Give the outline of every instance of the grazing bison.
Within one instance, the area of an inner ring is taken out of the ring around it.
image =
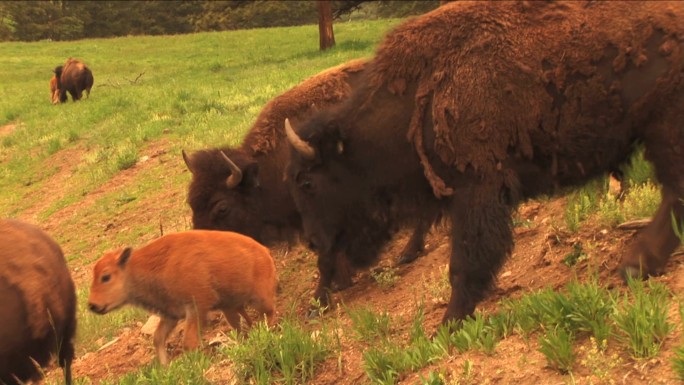
[[[71,366],[74,356],[73,339],[76,327],[76,297],[73,283],[60,247],[46,234],[35,226],[14,220],[0,220],[0,304],[2,304],[2,316],[0,316],[0,383],[6,385],[22,383],[42,378],[40,367],[45,367],[55,353],[59,364],[63,368],[66,384],[71,384]]]
[[[274,263],[268,249],[246,236],[230,232],[196,230],[166,235],[135,251],[130,248],[106,254],[95,264],[88,307],[95,313],[105,314],[126,304],[137,305],[160,315],[161,320],[154,334],[154,343],[159,360],[165,366],[169,361],[166,349],[166,339],[180,319],[186,319],[184,342],[185,349],[198,348],[201,332],[209,310],[221,310],[232,327],[240,331],[240,314],[250,326],[252,322],[245,311],[245,306],[249,305],[266,316],[269,323],[273,322],[275,314],[275,294],[277,281]]]
[[[189,157],[182,153],[192,176],[187,199],[193,211],[193,228],[234,231],[248,235],[265,244],[283,241],[294,241],[301,230],[301,219],[283,178],[289,153],[282,121],[290,115],[294,121],[300,121],[311,115],[313,111],[337,104],[346,99],[357,86],[365,64],[362,60],[355,60],[316,75],[270,101],[261,112],[240,147],[198,151]],[[406,263],[415,259],[423,248],[424,236],[432,223],[432,218],[416,224],[416,230],[401,254],[400,262]],[[337,261],[335,282],[340,289],[351,285],[351,274],[346,260],[342,255]]]
[[[58,84],[58,79],[57,75],[56,75],[59,70],[60,74],[62,70],[62,66],[58,66],[54,71],[55,75],[54,74],[50,81],[50,86],[51,100],[52,104],[58,104],[60,101],[59,91]]]
[[[73,102],[81,99],[83,91],[85,90],[88,98],[94,81],[91,70],[82,62],[76,59],[68,58],[64,65],[56,67],[54,71],[57,84],[56,85],[59,96],[59,102],[63,103],[67,101],[67,91],[71,95]]]
[[[319,253],[320,286],[315,295],[326,302],[325,287],[334,273],[333,255],[340,252],[356,257],[351,262],[370,263],[375,259],[393,223],[406,219],[405,211],[393,209],[425,200],[438,201],[451,223],[451,253],[449,277],[453,291],[443,320],[462,319],[472,313],[493,283],[498,270],[513,248],[511,213],[522,199],[553,193],[557,188],[581,185],[627,162],[637,143],[643,143],[662,188],[662,202],[651,224],[640,233],[622,260],[622,271],[629,275],[659,274],[679,241],[671,227],[672,219],[681,220],[684,216],[684,102],[684,2],[630,2],[628,12],[622,2],[572,2],[454,2],[399,26],[385,38],[355,91],[345,104],[319,113],[295,129],[285,121],[292,151],[288,168],[288,183],[303,219],[304,235]]]

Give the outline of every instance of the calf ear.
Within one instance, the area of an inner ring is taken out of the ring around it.
[[[131,256],[132,250],[130,247],[128,247],[124,249],[124,250],[121,254],[117,262],[119,266],[123,268],[124,266],[127,262],[130,256]]]

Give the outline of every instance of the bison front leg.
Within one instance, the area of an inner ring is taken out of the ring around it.
[[[168,365],[169,359],[166,347],[166,341],[169,335],[176,325],[178,321],[177,320],[165,317],[162,317],[153,337],[155,347],[159,361],[163,365]]]
[[[452,290],[450,300],[442,323],[454,320],[461,320],[472,314],[476,306],[484,297],[493,284],[496,275],[506,258],[512,250],[513,240],[511,225],[511,207],[499,201],[499,193],[491,194],[473,189],[469,193],[454,197],[454,208],[452,212],[452,250],[449,268],[449,277]]]
[[[315,316],[322,309],[326,308],[330,303],[330,294],[332,281],[335,274],[336,257],[334,253],[319,253],[317,262],[319,273],[319,278],[318,285],[314,293],[313,299],[316,303],[311,310],[310,316]]]

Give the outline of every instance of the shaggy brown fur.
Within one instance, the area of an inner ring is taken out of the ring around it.
[[[63,367],[66,383],[71,384],[71,363],[74,357],[73,339],[76,327],[76,299],[74,286],[60,247],[46,234],[35,226],[13,220],[1,220],[0,225],[0,303],[3,309],[0,319],[0,383],[8,384],[16,384],[16,379],[22,382],[41,378],[42,374],[33,362],[44,368],[50,361],[52,354],[56,353],[59,364]]]
[[[180,319],[186,319],[184,342],[186,350],[199,347],[200,335],[209,310],[221,310],[232,327],[240,331],[240,314],[251,326],[251,321],[245,312],[245,306],[252,306],[272,324],[275,316],[275,296],[277,281],[274,263],[268,249],[245,235],[229,232],[195,230],[166,235],[135,251],[128,248],[122,252],[118,251],[105,254],[95,265],[89,300],[90,310],[103,315],[126,304],[140,306],[161,315],[161,320],[154,336],[154,344],[161,364],[168,364],[169,360],[166,350],[166,339]]]
[[[684,219],[684,128],[684,2],[566,2],[456,2],[402,24],[387,36],[367,70],[363,84],[343,106],[319,113],[297,131],[311,149],[292,141],[294,152],[288,170],[289,182],[302,217],[305,236],[318,244],[321,277],[335,272],[330,261],[333,253],[346,252],[368,260],[376,258],[391,226],[407,217],[393,217],[390,206],[424,200],[427,188],[448,213],[452,224],[452,252],[449,271],[453,294],[443,320],[466,317],[483,297],[513,245],[510,214],[520,199],[553,193],[557,187],[575,186],[623,166],[639,142],[643,143],[662,186],[662,203],[651,224],[641,232],[621,264],[624,272],[631,275],[659,274],[679,241],[671,226],[671,212],[677,221]]]
[[[682,49],[679,43],[684,23],[677,15],[683,5],[663,2],[629,3],[629,13],[621,3],[609,5],[589,2],[530,2],[505,4],[459,1],[399,27],[382,43],[370,72],[372,84],[377,88],[386,86],[400,94],[409,83],[417,83],[416,106],[408,135],[416,146],[437,197],[453,193],[435,173],[427,162],[422,138],[424,119],[431,117],[435,137],[434,148],[442,161],[463,171],[469,167],[484,175],[495,172],[498,164],[513,156],[527,158],[538,156],[532,144],[535,138],[546,137],[560,144],[581,141],[562,156],[578,159],[587,174],[606,165],[597,164],[593,153],[581,153],[582,144],[598,141],[629,141],[619,122],[622,111],[631,109],[630,118],[637,123],[648,117],[639,111],[648,109],[633,104],[642,94],[637,88],[661,77],[662,94],[669,94],[680,75]],[[553,160],[560,155],[551,143],[537,144],[537,149]],[[600,108],[612,112],[589,121],[581,108]],[[577,166],[573,164],[555,164],[553,172],[557,175]],[[597,127],[595,135],[584,127]]]
[[[59,100],[63,103],[67,101],[67,92],[71,95],[73,102],[81,99],[83,91],[85,90],[88,98],[94,82],[94,80],[91,70],[81,61],[73,58],[68,58],[64,65],[56,68],[54,73],[58,80],[57,87],[59,91]]]
[[[250,236],[267,245],[282,241],[295,242],[301,229],[300,218],[283,177],[288,154],[283,124],[286,118],[296,122],[302,121],[318,110],[327,108],[348,99],[365,66],[364,60],[354,60],[315,75],[271,100],[262,110],[239,148],[208,149],[194,153],[186,161],[193,175],[188,192],[188,202],[193,211],[193,228],[235,231]],[[424,245],[424,235],[433,223],[429,220],[415,225],[416,229],[413,236],[400,255],[400,263],[410,262],[418,256]],[[336,288],[345,288],[352,284],[350,266],[344,256],[337,258]],[[220,152],[225,153],[242,171],[242,178],[238,186],[229,186],[227,182],[233,173]]]

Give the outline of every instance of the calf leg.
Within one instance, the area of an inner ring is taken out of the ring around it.
[[[331,289],[334,291],[342,290],[352,286],[353,284],[352,278],[353,272],[349,260],[343,255],[338,254],[335,259],[335,270]]]
[[[196,304],[187,305],[185,310],[186,314],[186,324],[184,338],[184,347],[186,351],[196,349],[200,346],[201,338],[201,332],[204,327],[208,310]]]
[[[178,321],[177,320],[164,317],[162,317],[153,337],[155,349],[156,349],[158,359],[162,365],[168,365],[169,361],[168,354],[166,348],[166,341],[169,335],[176,325]]]
[[[240,315],[236,309],[224,309],[223,312],[224,315],[229,324],[240,334],[242,332],[241,328]]]
[[[442,322],[445,323],[451,320],[461,320],[472,314],[476,306],[484,297],[493,284],[495,277],[506,257],[510,254],[513,244],[513,238],[511,228],[511,207],[499,201],[499,191],[487,192],[493,188],[485,189],[474,187],[453,197],[452,224],[452,250],[449,268],[449,278],[452,290],[450,300]]]

